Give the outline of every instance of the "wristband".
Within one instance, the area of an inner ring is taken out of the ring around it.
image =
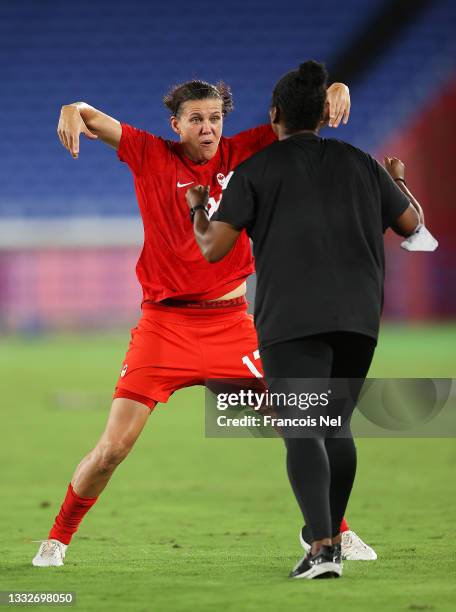
[[[190,219],[193,225],[193,223],[195,214],[197,210],[204,210],[207,216],[208,213],[205,206],[201,204],[197,205],[197,206],[190,208]]]
[[[407,184],[404,178],[394,178],[395,183],[396,182],[399,181],[404,183],[405,186],[407,186]]]

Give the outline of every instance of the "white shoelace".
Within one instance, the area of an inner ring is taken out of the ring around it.
[[[349,532],[351,533],[347,533],[344,538],[345,542],[344,541],[345,546],[352,546],[352,545],[363,548],[366,550],[369,548],[359,537],[360,536],[356,536],[357,539],[355,539],[353,533]]]
[[[36,543],[41,543],[40,549],[38,554],[45,556],[53,556],[57,550],[62,558],[65,549],[61,550],[64,545],[54,540],[37,540],[39,541],[32,541]]]

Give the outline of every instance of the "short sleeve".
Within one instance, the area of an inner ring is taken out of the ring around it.
[[[219,207],[215,214],[212,216],[211,221],[222,221],[230,224],[238,230],[245,228],[249,230],[254,222],[256,213],[255,206],[255,196],[253,187],[247,177],[240,172],[234,171],[225,190]]]
[[[401,190],[389,174],[379,163],[375,161],[377,169],[378,182],[380,191],[383,231],[394,224],[397,220],[409,206],[410,202],[406,195]]]
[[[126,163],[135,175],[140,174],[143,162],[148,133],[146,131],[135,128],[127,124],[121,124],[122,130],[121,138],[117,152],[119,160]]]
[[[149,171],[160,169],[169,157],[171,143],[146,131],[135,128],[127,124],[121,124],[122,128],[122,133],[117,153],[119,159],[127,164],[135,176],[141,175],[145,166]]]
[[[234,146],[245,152],[244,159],[265,148],[277,140],[277,138],[270,125],[265,124],[239,133],[229,139]]]

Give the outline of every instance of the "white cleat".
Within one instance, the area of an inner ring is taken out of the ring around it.
[[[63,566],[67,547],[68,546],[55,539],[51,539],[42,541],[39,549],[32,561],[32,565],[38,567]]]
[[[345,560],[362,561],[377,560],[377,553],[361,539],[354,531],[349,530],[342,533],[341,543],[342,559]],[[307,553],[310,549],[311,545],[305,541],[301,529],[299,536],[301,545]]]

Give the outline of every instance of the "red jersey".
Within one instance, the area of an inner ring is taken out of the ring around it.
[[[185,156],[180,143],[163,139],[123,123],[118,152],[119,159],[128,164],[134,176],[135,188],[144,227],[144,245],[136,267],[137,277],[142,287],[144,300],[158,302],[168,298],[195,300],[214,299],[227,293],[242,283],[254,270],[250,245],[246,232],[242,232],[230,253],[220,262],[210,264],[203,257],[196,243],[185,197],[187,189],[192,185],[210,185],[209,209],[210,215],[218,208],[222,195],[222,188],[227,177],[241,162],[273,142],[276,138],[270,126],[266,125],[242,132],[232,137],[222,137],[215,156],[203,165],[194,162]]]

